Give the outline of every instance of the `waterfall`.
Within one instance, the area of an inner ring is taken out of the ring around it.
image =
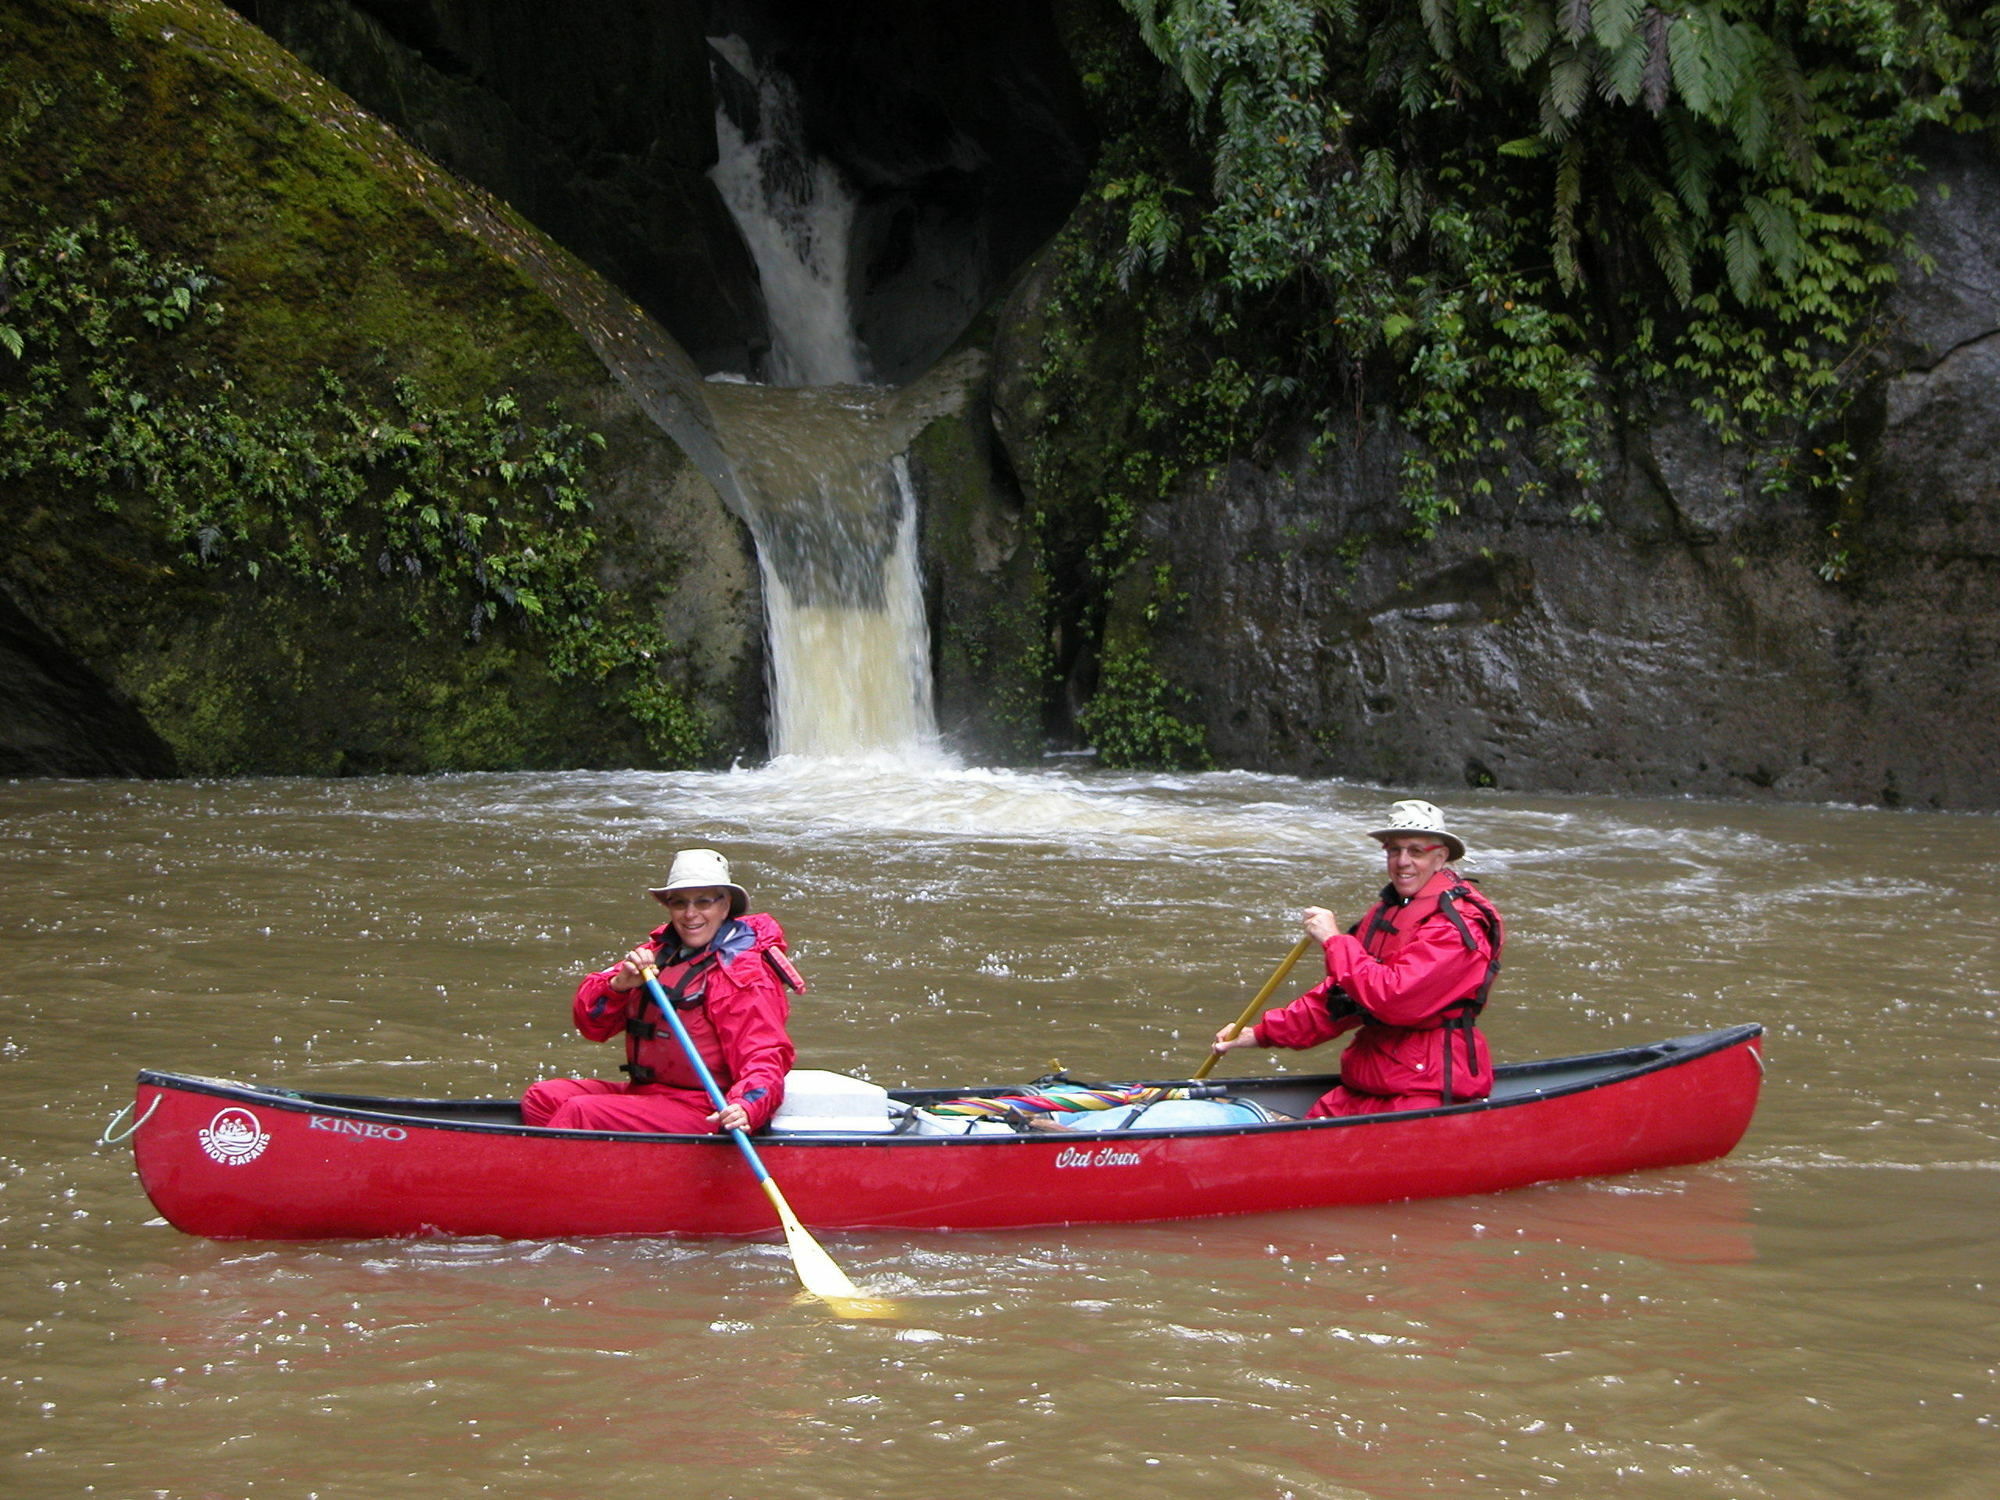
[[[784,75],[760,67],[741,38],[709,38],[720,66],[728,67],[755,96],[751,118],[740,126],[721,101],[716,112],[718,162],[710,174],[757,264],[772,337],[766,377],[779,385],[858,384],[866,378],[864,355],[853,329],[846,284],[855,201],[835,166],[808,153],[796,89]]]
[[[871,754],[936,755],[937,737],[931,703],[928,638],[916,557],[916,500],[904,460],[877,393],[865,387],[867,356],[856,334],[846,282],[856,200],[834,166],[807,152],[796,92],[787,78],[759,64],[739,37],[712,38],[721,100],[736,96],[741,121],[721,102],[716,113],[718,163],[710,172],[758,267],[771,338],[763,386],[714,381],[710,401],[739,481],[764,585],[770,662],[773,754],[829,757]]]

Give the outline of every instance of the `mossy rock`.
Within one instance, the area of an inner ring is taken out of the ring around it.
[[[569,556],[578,604],[562,619],[482,606],[436,574],[348,565],[295,556],[259,559],[254,538],[191,544],[186,510],[200,486],[188,473],[138,471],[119,484],[85,484],[49,465],[0,480],[0,502],[15,543],[0,560],[0,589],[112,697],[135,704],[185,772],[336,772],[712,762],[755,746],[761,709],[754,595],[740,584],[748,543],[688,458],[615,383],[588,336],[618,314],[618,298],[500,205],[444,174],[223,6],[186,0],[125,4],[0,0],[0,25],[12,42],[0,78],[0,245],[42,243],[57,229],[127,236],[149,264],[194,266],[214,281],[197,313],[176,328],[76,341],[62,372],[69,387],[36,421],[59,436],[69,422],[79,451],[101,439],[109,418],[89,407],[107,388],[254,432],[325,431],[329,378],[346,409],[371,420],[417,389],[428,411],[478,413],[500,397],[522,414],[511,440],[534,442],[551,403],[600,435],[564,472],[581,493],[627,497],[604,522],[629,533],[632,494],[671,496],[699,540],[670,568],[617,570],[593,531],[590,507],[543,504],[522,481],[505,488],[490,472],[520,453],[446,454],[468,494],[516,528],[514,557]],[[320,551],[375,557],[387,479],[364,454],[351,493],[318,495]],[[36,348],[16,358],[0,347],[0,416],[22,417]],[[692,610],[676,591],[701,588],[711,567],[724,571],[725,606]],[[658,634],[676,613],[719,632],[698,645]],[[10,298],[0,283],[0,346],[6,345]],[[594,601],[592,575],[620,584]],[[663,701],[680,727],[659,733]],[[651,704],[652,733],[630,705]]]

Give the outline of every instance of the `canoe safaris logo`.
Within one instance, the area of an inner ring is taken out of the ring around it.
[[[230,1107],[220,1111],[207,1126],[196,1133],[203,1149],[214,1161],[226,1166],[246,1165],[262,1154],[271,1138],[253,1114],[244,1108]]]

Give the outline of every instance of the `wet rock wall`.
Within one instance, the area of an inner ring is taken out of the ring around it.
[[[1365,418],[1327,458],[1310,457],[1302,433],[1287,456],[1259,465],[1240,460],[1143,512],[1141,554],[1109,612],[1106,637],[1145,640],[1220,764],[1422,787],[1723,796],[1947,808],[2000,807],[2000,324],[2000,174],[1977,142],[1938,143],[1911,231],[1934,270],[1914,264],[1892,300],[1872,376],[1850,422],[1858,469],[1842,500],[1764,494],[1744,455],[1671,406],[1631,411],[1604,481],[1591,494],[1532,503],[1486,500],[1414,543],[1397,499],[1401,434]],[[1034,426],[1029,384],[1002,368],[1002,432]],[[1596,501],[1605,519],[1583,524],[1568,513],[1577,500]],[[1167,607],[1146,579],[1171,577]]]

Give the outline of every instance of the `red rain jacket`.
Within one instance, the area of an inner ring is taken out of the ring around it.
[[[1284,1008],[1266,1012],[1254,1029],[1260,1046],[1305,1049],[1359,1028],[1341,1059],[1341,1082],[1351,1091],[1385,1097],[1416,1095],[1404,1107],[1417,1108],[1441,1102],[1446,1082],[1446,1047],[1450,1047],[1450,1103],[1485,1098],[1492,1090],[1492,1072],[1486,1041],[1473,1024],[1446,1026],[1447,1021],[1477,1010],[1505,939],[1498,911],[1446,867],[1405,903],[1388,887],[1352,933],[1335,934],[1324,946],[1328,978]],[[1472,947],[1438,903],[1444,891],[1463,891],[1455,902]]]
[[[721,956],[687,984],[685,998],[701,997],[701,1003],[676,1012],[728,1102],[743,1104],[752,1131],[765,1125],[782,1101],[785,1076],[796,1054],[786,1029],[790,1005],[768,950],[783,955],[786,940],[777,921],[767,914],[747,914],[725,926],[708,948],[689,962],[660,964],[660,982],[668,992],[713,951]],[[576,994],[573,1011],[576,1028],[592,1041],[604,1041],[626,1030],[628,1019],[655,1026],[652,1037],[634,1037],[628,1046],[630,1061],[651,1072],[634,1074],[633,1094],[683,1090],[702,1092],[701,1080],[644,986],[622,993],[610,986],[615,966],[586,976]],[[653,931],[649,940],[664,959],[678,950],[671,924]]]

